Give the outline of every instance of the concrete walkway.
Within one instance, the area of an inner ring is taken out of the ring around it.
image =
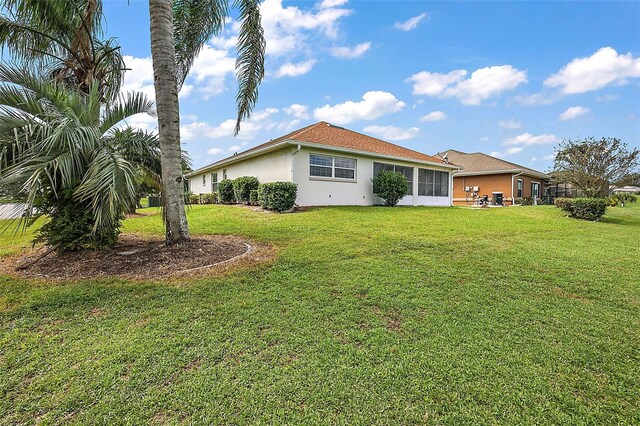
[[[0,219],[10,219],[19,218],[22,214],[24,210],[25,206],[24,204],[0,204]]]

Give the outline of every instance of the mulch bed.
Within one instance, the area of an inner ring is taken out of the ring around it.
[[[230,236],[196,236],[186,243],[170,247],[165,246],[163,240],[157,237],[142,236],[134,234],[122,234],[117,245],[110,250],[65,253],[59,256],[53,253],[31,264],[35,260],[45,252],[45,248],[39,248],[17,256],[0,259],[0,271],[19,276],[44,279],[52,278],[57,279],[101,278],[113,276],[131,278],[173,278],[187,276],[208,275],[225,272],[242,264],[261,262],[271,257],[269,248],[259,246],[252,242]],[[30,265],[25,269],[21,269],[25,265]]]

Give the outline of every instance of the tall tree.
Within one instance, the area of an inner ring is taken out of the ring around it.
[[[7,48],[14,60],[24,64],[31,64],[35,62],[46,70],[42,77],[53,79],[86,94],[94,82],[98,82],[99,93],[106,102],[117,98],[124,76],[125,67],[116,38],[103,39],[102,23],[103,17],[101,0],[4,0],[0,24],[0,45]]]
[[[587,138],[583,140],[567,140],[562,142],[558,148],[555,156],[553,176],[556,181],[572,184],[587,197],[599,197],[608,195],[610,185],[620,181],[637,167],[640,156],[640,150],[636,148],[629,150],[626,144],[616,138],[603,138],[599,140],[592,138]]]
[[[220,32],[228,15],[229,5],[228,0],[149,0],[152,63],[153,62],[159,134],[162,157],[162,177],[166,234],[166,242],[170,245],[189,240],[188,225],[184,208],[184,191],[180,157],[180,128],[178,90],[183,83],[197,55],[205,43],[211,36]],[[258,97],[258,87],[264,75],[264,53],[266,44],[260,19],[259,0],[235,0],[234,5],[239,11],[241,26],[237,46],[236,74],[239,84],[237,98],[237,118],[235,134],[239,133],[241,120],[249,117]]]

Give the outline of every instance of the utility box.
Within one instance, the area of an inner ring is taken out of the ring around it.
[[[149,196],[148,199],[148,206],[151,207],[160,207],[160,197],[158,196]]]

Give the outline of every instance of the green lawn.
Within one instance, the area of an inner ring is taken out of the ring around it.
[[[105,424],[123,423],[308,424],[636,424],[640,423],[640,202],[623,208],[611,208],[601,223],[594,223],[565,218],[560,210],[548,206],[474,210],[459,208],[318,208],[302,213],[279,215],[226,206],[193,206],[188,216],[193,233],[243,235],[278,248],[274,264],[226,276],[172,284],[159,282],[135,283],[119,280],[37,284],[0,276],[0,422],[6,424],[39,421]],[[126,220],[125,231],[161,233],[162,222],[158,215]],[[28,237],[7,238],[0,239],[0,256],[28,246]]]

